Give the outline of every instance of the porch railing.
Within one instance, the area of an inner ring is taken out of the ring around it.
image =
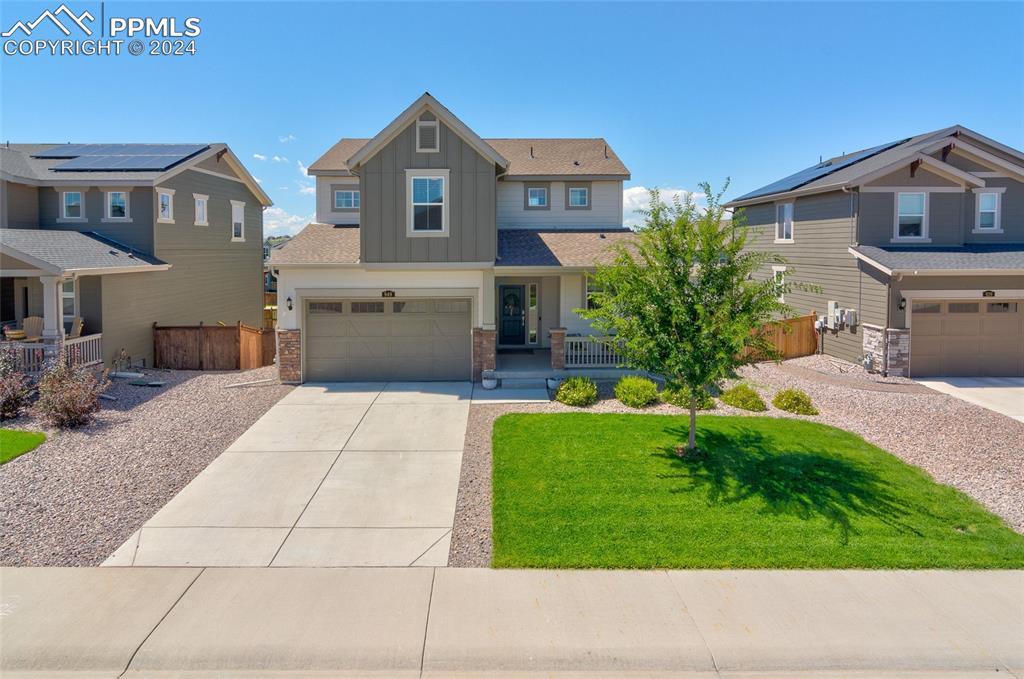
[[[565,341],[565,368],[574,368],[619,367],[623,362],[622,356],[616,351],[614,338],[603,336],[580,336],[576,337],[566,336]]]
[[[85,366],[103,363],[102,334],[98,333],[74,338],[65,339],[64,344],[67,356],[72,363]]]
[[[41,372],[45,363],[46,357],[45,347],[43,343],[36,342],[5,341],[1,343],[4,348],[11,347],[15,349],[19,369],[23,372],[33,374]]]

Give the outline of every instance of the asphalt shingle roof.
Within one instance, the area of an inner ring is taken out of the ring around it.
[[[983,244],[971,244],[962,246],[941,246],[937,247],[903,246],[880,247],[864,245],[854,246],[855,251],[888,269],[897,272],[911,273],[915,271],[934,270],[991,270],[995,272],[1002,270],[1024,270],[1024,244],[991,245]]]
[[[271,250],[270,265],[313,263],[327,263],[350,264],[359,262],[360,253],[359,227],[349,225],[334,225],[318,223],[310,223],[291,239]]]
[[[497,266],[547,266],[580,267],[592,266],[596,263],[609,264],[615,256],[615,245],[633,243],[636,238],[636,233],[627,229],[613,230],[569,230],[547,231],[524,229],[499,229]]]
[[[0,243],[14,251],[11,255],[17,258],[18,252],[48,263],[63,272],[86,269],[115,269],[127,267],[154,266],[165,265],[163,261],[139,253],[96,234],[73,231],[22,229],[1,229],[0,234]]]
[[[61,145],[52,143],[40,144],[13,143],[0,146],[0,171],[13,177],[44,182],[60,181],[66,183],[73,180],[98,181],[111,180],[136,181],[151,181],[164,174],[164,170],[154,171],[55,171],[51,169],[68,161],[66,158],[37,158],[32,156]]]

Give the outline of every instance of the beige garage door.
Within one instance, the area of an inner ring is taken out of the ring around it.
[[[1024,376],[1024,300],[982,300],[913,301],[911,312],[911,375],[916,377],[935,376]]]
[[[469,299],[387,299],[383,300],[328,300],[307,302],[305,327],[305,379],[309,381],[407,380],[468,380],[471,373],[471,307]]]

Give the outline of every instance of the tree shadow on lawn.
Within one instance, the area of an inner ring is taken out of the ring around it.
[[[673,447],[657,454],[670,458],[672,465],[684,467],[688,473],[676,476],[690,480],[690,488],[671,491],[677,493],[706,488],[709,503],[733,504],[756,498],[764,503],[765,511],[773,514],[794,516],[806,520],[821,517],[837,530],[842,544],[858,533],[853,524],[856,517],[870,517],[898,530],[921,536],[921,532],[902,520],[912,513],[920,513],[920,508],[913,509],[893,491],[893,486],[866,466],[807,448],[780,451],[778,444],[760,432],[742,427],[727,434],[715,431],[698,431],[698,446],[703,453],[694,458],[680,458]],[[670,428],[665,431],[685,441],[688,432],[681,428]]]

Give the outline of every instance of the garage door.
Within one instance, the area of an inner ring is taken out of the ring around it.
[[[305,379],[309,381],[407,380],[468,380],[471,373],[471,307],[469,299],[388,299],[384,300],[328,300],[307,302],[305,329]]]
[[[983,300],[954,300],[932,301],[919,300],[912,302],[910,368],[911,376],[1024,376],[1024,300],[997,301]]]

